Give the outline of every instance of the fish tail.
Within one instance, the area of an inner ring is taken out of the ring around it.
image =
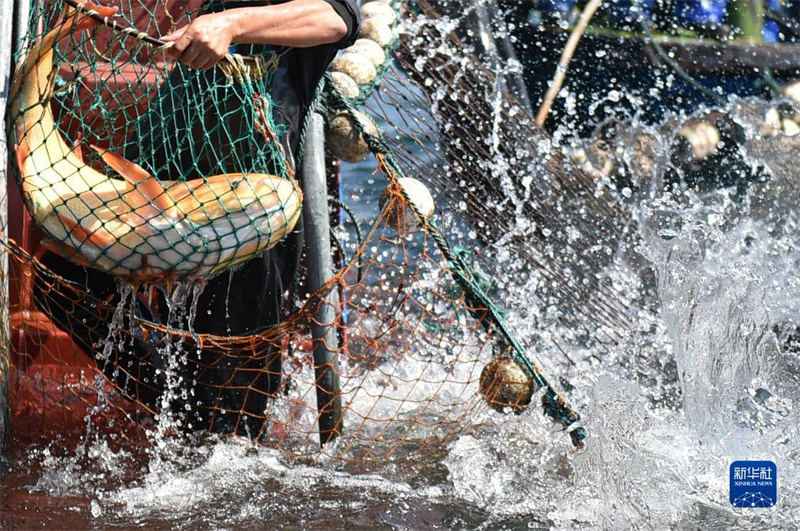
[[[56,25],[53,30],[43,38],[42,49],[51,48],[60,40],[71,35],[92,27],[101,23],[93,17],[93,15],[106,19],[115,15],[117,8],[98,5],[87,1],[79,0],[75,0],[79,7],[74,7],[67,5],[64,14],[62,15],[61,22]]]
[[[100,23],[99,21],[92,17],[92,15],[98,16],[107,19],[115,15],[118,7],[97,5],[87,1],[80,0],[76,0],[81,7],[79,8],[69,8],[69,14],[66,16],[73,18],[73,22],[72,31],[82,31]]]
[[[67,259],[80,266],[86,267],[90,267],[93,265],[85,258],[72,246],[64,242],[57,242],[44,237],[40,242],[41,247],[49,251],[59,255]]]
[[[52,81],[48,80],[47,74],[52,70],[52,52],[56,44],[65,38],[101,23],[91,16],[98,16],[104,19],[112,17],[117,11],[116,7],[101,6],[81,0],[75,0],[80,7],[76,8],[67,5],[58,22],[51,31],[41,37],[28,54],[25,60],[19,67],[19,75],[15,74],[15,85],[24,84],[23,80],[32,75],[38,75],[38,79],[47,85],[47,89],[43,93],[39,83],[28,82],[28,89],[36,88],[34,96],[39,100],[48,99],[49,94],[52,90]],[[17,86],[12,90],[12,94],[20,93],[21,87]],[[36,102],[25,102],[29,105]]]

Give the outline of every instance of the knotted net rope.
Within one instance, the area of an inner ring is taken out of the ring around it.
[[[56,222],[45,222],[24,185],[26,171],[19,172],[24,196],[51,249],[79,263],[117,275],[120,281],[92,291],[43,264],[35,250],[9,244],[13,265],[11,293],[20,293],[10,308],[20,325],[36,331],[17,347],[17,424],[57,413],[62,422],[50,422],[46,430],[32,430],[31,438],[50,439],[53,430],[69,431],[66,418],[90,416],[94,425],[114,425],[115,441],[140,441],[154,418],[171,430],[238,434],[280,449],[293,458],[317,455],[319,410],[315,399],[318,386],[312,352],[320,342],[308,333],[330,293],[336,292],[337,344],[324,345],[336,355],[344,422],[337,442],[322,451],[355,464],[439,450],[456,436],[502,427],[511,412],[521,412],[538,403],[580,444],[585,433],[573,429],[577,414],[530,353],[530,342],[516,339],[493,300],[497,293],[468,252],[454,247],[444,235],[446,227],[422,214],[398,180],[408,176],[408,154],[354,120],[356,130],[377,156],[375,184],[366,213],[343,197],[366,230],[354,241],[352,221],[337,230],[339,271],[316,293],[308,293],[303,274],[294,285],[279,325],[228,335],[195,332],[193,322],[205,279],[241,264],[291,228],[289,206],[300,193],[293,185],[278,207],[284,222],[251,228],[253,215],[235,217],[228,205],[247,210],[242,197],[225,195],[252,186],[252,175],[270,175],[294,183],[280,140],[284,132],[273,121],[269,84],[277,57],[268,53],[254,60],[231,56],[222,67],[201,73],[173,64],[142,34],[162,34],[191,16],[191,11],[176,17],[169,2],[147,2],[147,18],[121,11],[115,20],[138,31],[120,33],[104,24],[59,40],[54,64],[59,65],[50,105],[55,114],[53,133],[82,146],[101,145],[98,151],[83,150],[83,160],[115,184],[110,204],[128,197],[146,211],[163,205],[147,179],[125,181],[108,169],[108,153],[120,154],[157,179],[168,176],[161,193],[176,203],[196,201],[203,216],[231,224],[224,229],[207,220],[185,233],[126,243],[124,253],[110,246],[86,255],[84,247],[96,247],[99,223],[85,205],[105,199],[99,184],[65,201],[62,193],[52,200]],[[357,97],[344,97],[326,76],[314,107],[330,118],[338,113],[352,114],[379,86],[380,78],[361,86]],[[30,58],[39,38],[60,23],[61,3],[32,14],[32,33],[27,49]],[[389,54],[378,70],[414,98],[414,84],[392,68]],[[409,127],[412,143],[431,144],[436,133]],[[221,197],[209,196],[214,174],[224,176]],[[48,367],[65,367],[84,362],[81,372],[52,373]],[[140,213],[134,234],[157,223]],[[107,223],[132,223],[111,207]],[[57,330],[66,331],[72,343],[55,341]],[[49,398],[46,407],[36,402],[41,395]],[[153,275],[137,276],[145,265]],[[245,253],[248,238],[258,241]],[[191,133],[175,137],[177,128]],[[155,20],[172,22],[158,28]]]

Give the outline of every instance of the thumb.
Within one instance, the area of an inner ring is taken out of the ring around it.
[[[177,40],[185,33],[187,26],[182,27],[177,29],[167,34],[160,37],[160,40],[167,42],[173,42]]]
[[[161,37],[160,39],[166,43],[173,45],[166,50],[169,55],[178,58],[189,44],[186,38],[186,30],[187,26],[182,27]]]

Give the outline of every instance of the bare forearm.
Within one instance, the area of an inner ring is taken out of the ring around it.
[[[188,25],[162,37],[166,41],[175,43],[169,53],[192,68],[205,69],[213,67],[227,52],[230,44],[264,44],[293,47],[308,47],[338,42],[346,36],[348,30],[347,25],[330,4],[323,0],[294,0],[282,4],[237,8],[200,16]]]
[[[242,44],[268,44],[293,47],[307,47],[338,42],[347,34],[347,27],[344,21],[328,3],[320,0],[293,0],[282,4],[232,9],[220,14],[229,17],[230,26],[233,30],[233,43]]]

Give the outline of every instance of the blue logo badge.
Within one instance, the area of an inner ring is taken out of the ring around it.
[[[735,461],[730,466],[730,502],[734,507],[747,508],[770,508],[777,502],[777,466],[771,461]]]

